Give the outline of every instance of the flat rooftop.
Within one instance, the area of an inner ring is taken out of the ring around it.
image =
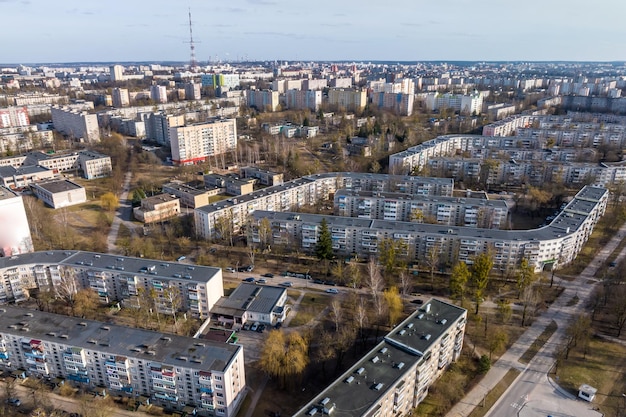
[[[14,198],[19,197],[19,194],[5,187],[1,186],[0,187],[0,200],[6,200]]]
[[[59,181],[54,181],[40,182],[32,185],[35,187],[38,187],[47,191],[53,194],[63,192],[75,190],[84,188],[79,185],[68,180],[57,180]]]
[[[334,405],[333,414],[341,417],[361,416],[389,390],[394,389],[399,380],[404,377],[408,368],[420,361],[423,356],[435,343],[439,343],[438,338],[450,329],[453,324],[466,313],[466,309],[432,298],[391,331],[383,340],[342,375],[294,415],[300,417],[309,417],[308,412],[314,407],[319,407],[323,400],[329,398],[328,405]],[[429,338],[423,337],[427,334],[432,334]]]
[[[4,305],[0,310],[0,320],[7,326],[1,331],[25,338],[55,342],[109,353],[113,355],[134,357],[146,360],[157,361],[167,365],[180,366],[202,370],[224,371],[229,363],[242,347],[237,345],[232,345],[173,335],[122,326],[15,307]]]
[[[213,310],[218,313],[222,308],[225,311],[250,311],[267,314],[271,313],[277,302],[286,291],[286,288],[267,285],[259,285],[252,283],[248,283],[242,282],[233,292],[230,296],[224,297],[217,302]]]

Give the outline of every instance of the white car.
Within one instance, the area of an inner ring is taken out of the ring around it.
[[[236,272],[234,268],[230,267],[226,267],[228,268],[225,268],[225,271],[230,273],[234,273]]]
[[[325,292],[331,294],[337,294],[340,292],[337,289],[333,288],[329,288],[328,290],[327,288]]]

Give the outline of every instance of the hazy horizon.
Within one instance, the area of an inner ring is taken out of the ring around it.
[[[71,0],[58,1],[30,0],[0,0],[5,34],[12,34],[11,41],[4,43],[0,61],[8,63],[144,62],[166,61],[188,62],[190,58],[189,41],[188,7],[192,12],[196,58],[198,62],[217,61],[353,61],[357,62],[386,61],[422,62],[429,61],[518,62],[624,62],[622,40],[626,31],[621,22],[620,10],[626,7],[606,0],[592,4],[579,0],[543,2],[532,0],[515,5],[497,0],[484,0],[479,3],[462,0],[425,1],[418,4],[410,0],[373,4],[369,1],[344,0],[340,2],[325,0],[307,4],[286,0],[235,0],[214,5],[198,0],[177,3],[161,0],[142,2]]]

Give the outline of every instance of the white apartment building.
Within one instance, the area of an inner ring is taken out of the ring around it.
[[[280,94],[278,91],[266,90],[246,90],[247,99],[247,103],[248,107],[254,107],[261,111],[268,111],[273,112],[278,110],[280,106]]]
[[[222,154],[236,148],[237,142],[236,119],[215,119],[210,122],[170,128],[169,132],[172,154],[172,159],[175,164],[182,165],[187,165],[199,162],[204,161],[210,156]]]
[[[148,396],[151,403],[180,411],[192,409],[194,415],[207,416],[231,417],[236,414],[245,396],[246,381],[242,346],[215,342],[133,328],[8,306],[4,306],[0,311],[0,319],[9,325],[0,330],[0,366],[10,371],[21,369],[28,376],[36,378],[48,377],[65,379],[66,383],[86,388],[104,387],[114,395]]]
[[[21,153],[42,146],[50,146],[53,142],[53,130],[38,130],[36,125],[29,125],[21,127],[0,128],[0,154],[4,154],[8,152]]]
[[[470,95],[460,95],[449,93],[432,93],[426,94],[425,104],[430,111],[446,108],[452,109],[457,112],[470,115],[475,114],[481,114],[483,102],[483,95],[477,92],[475,92]]]
[[[137,307],[140,291],[154,289],[157,293],[157,306],[163,313],[170,313],[164,291],[168,288],[176,288],[180,295],[181,303],[180,310],[202,319],[207,318],[212,307],[223,295],[222,272],[220,268],[187,265],[179,263],[78,251],[50,251],[30,253],[6,258],[0,257],[0,276],[4,281],[4,287],[0,288],[0,303],[28,299],[30,290],[41,289],[53,290],[60,281],[75,277],[78,288],[89,288],[97,292],[102,303],[119,302],[132,307]]]
[[[331,88],[328,92],[328,101],[329,105],[338,107],[339,108],[352,111],[360,111],[367,105],[367,92],[364,90],[355,90],[339,88]]]
[[[112,65],[114,66],[110,66],[110,77],[111,81],[115,82],[122,81],[125,79],[123,74],[124,72],[124,67],[121,65]]]
[[[10,106],[7,108],[0,109],[0,128],[21,127],[27,126],[31,123],[29,121],[28,110],[25,106],[20,107]]]
[[[157,103],[167,103],[168,99],[167,98],[167,90],[165,86],[156,85],[152,85],[151,87],[150,85],[150,99]]]
[[[0,231],[0,257],[9,257],[21,254],[28,253],[33,251],[33,245],[27,217],[22,197],[20,194],[14,192],[7,188],[0,186]],[[0,280],[4,285],[0,286],[0,297],[6,286],[4,278],[0,278]],[[8,288],[11,288],[10,282]]]
[[[201,98],[201,85],[193,82],[187,82],[189,83],[185,83],[185,100],[200,100]]]
[[[159,144],[169,146],[170,142],[169,129],[173,127],[185,126],[185,115],[169,115],[163,111],[158,113],[148,113],[143,115],[146,129],[146,138]]]
[[[339,189],[350,189],[383,192],[397,192],[415,195],[432,195],[451,196],[453,191],[454,183],[452,179],[444,178],[433,178],[410,176],[395,176],[391,175],[339,172],[310,175],[243,195],[213,203],[207,206],[196,208],[194,214],[196,229],[204,239],[212,239],[217,237],[216,223],[221,216],[228,216],[233,223],[233,229],[237,232],[255,210],[280,211],[287,211],[296,209],[302,206],[311,205],[320,201],[328,200],[330,194]]]
[[[54,129],[65,135],[77,140],[83,140],[86,142],[96,142],[100,141],[100,133],[97,116],[96,114],[90,114],[86,112],[73,111],[65,107],[52,106],[51,112]]]
[[[437,196],[416,196],[400,193],[386,193],[367,191],[344,190],[335,191],[334,202],[334,211],[337,216],[356,217],[366,219],[398,221],[412,221],[454,226],[460,226],[498,229],[507,225],[508,214],[509,208],[504,200],[494,200]]]
[[[322,103],[322,90],[303,90],[291,89],[286,91],[285,95],[287,108],[292,109],[309,109],[313,111],[318,111]]]
[[[308,403],[294,414],[294,417],[309,417],[317,415],[335,415],[345,417],[390,417],[410,415],[428,394],[429,387],[444,373],[448,366],[459,358],[463,346],[467,314],[467,310],[437,299],[431,299],[386,335],[382,341]]]
[[[130,104],[129,92],[128,89],[120,88],[113,88],[112,93],[112,102],[113,106],[118,108],[123,107],[128,107]]]

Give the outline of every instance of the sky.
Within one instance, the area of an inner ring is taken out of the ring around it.
[[[0,44],[0,63],[11,63],[170,61],[186,61],[190,60],[188,10],[192,11],[193,31],[197,61],[277,60],[418,61],[436,60],[457,61],[625,61],[626,57],[624,45],[626,0],[526,0],[522,1],[502,0],[221,0],[0,0],[0,11],[3,40]]]

